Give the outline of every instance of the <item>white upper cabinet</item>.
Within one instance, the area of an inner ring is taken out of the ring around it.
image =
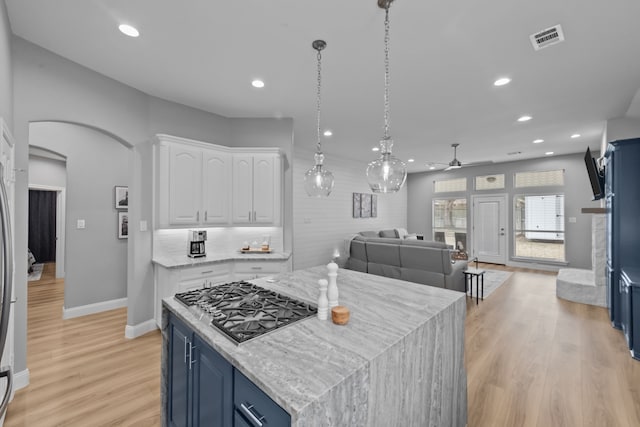
[[[154,200],[156,207],[155,228],[162,228],[196,226],[223,226],[235,224],[279,225],[281,214],[281,196],[282,174],[279,150],[272,148],[233,148],[216,145],[165,135],[157,135],[155,144],[156,166],[155,178],[156,186]]]
[[[228,153],[210,150],[203,152],[202,208],[204,209],[204,217],[201,222],[206,225],[215,225],[228,224],[230,217],[231,193],[231,160],[232,156]]]
[[[203,182],[202,175],[202,150],[188,145],[180,144],[175,143],[169,146],[169,166],[168,170],[169,178],[169,225],[185,225],[198,224],[200,221],[201,203]]]
[[[243,153],[233,155],[233,212],[232,219],[234,224],[279,225],[281,213],[281,197],[282,173],[280,156],[275,153]]]

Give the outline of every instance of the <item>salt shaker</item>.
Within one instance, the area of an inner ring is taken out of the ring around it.
[[[328,299],[329,307],[332,308],[339,305],[338,302],[338,298],[337,275],[338,266],[335,262],[331,261],[327,266],[329,271],[328,275],[329,279],[328,290]]]
[[[320,292],[318,300],[318,304],[317,317],[321,320],[328,320],[328,314],[329,310],[327,293],[328,283],[327,279],[319,279],[318,283],[320,287]]]

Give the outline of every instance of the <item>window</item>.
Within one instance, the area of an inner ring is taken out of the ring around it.
[[[517,188],[551,186],[560,186],[564,185],[564,170],[553,170],[551,171],[518,172],[514,174],[514,186]]]
[[[505,174],[498,174],[494,175],[476,176],[475,179],[475,189],[480,190],[503,189],[505,186]]]
[[[434,181],[434,193],[451,192],[466,191],[467,187],[467,182],[466,178],[458,178],[460,179],[455,179]]]
[[[457,249],[463,250],[467,251],[467,199],[433,199],[433,240],[443,242]]]
[[[514,216],[514,256],[549,261],[565,261],[564,226],[564,195],[560,194],[550,195],[518,195],[514,197],[514,205],[515,209]]]

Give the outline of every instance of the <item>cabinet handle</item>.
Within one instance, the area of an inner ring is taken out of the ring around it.
[[[251,222],[251,211],[249,211],[248,218],[249,222]]]
[[[243,403],[241,403],[240,407],[243,413],[245,413],[250,419],[254,425],[258,427],[262,427],[263,424],[262,421],[265,417],[263,416],[259,418],[258,419],[251,410],[253,407],[253,405],[249,405],[248,407]]]
[[[184,338],[184,364],[188,363],[187,362],[187,340],[188,342],[186,335]]]
[[[201,272],[201,275],[210,274],[214,272],[211,270],[207,271],[205,271]]]
[[[199,221],[199,211],[197,211],[196,220],[197,221]]]
[[[205,211],[204,217],[204,221],[207,222],[208,220],[208,211]]]
[[[193,346],[190,342],[189,345],[189,370],[191,370],[194,363],[196,363],[196,360],[194,360],[193,355],[193,350],[197,348],[197,346]]]
[[[253,270],[262,270],[262,267],[255,266],[250,268]]]

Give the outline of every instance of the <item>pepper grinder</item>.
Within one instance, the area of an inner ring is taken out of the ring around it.
[[[318,282],[320,289],[320,294],[318,300],[318,306],[317,315],[318,319],[323,320],[328,320],[328,314],[329,310],[327,293],[328,283],[327,279],[319,279]]]
[[[330,308],[332,308],[339,305],[338,300],[338,290],[336,278],[337,278],[337,274],[338,266],[335,262],[331,261],[327,266],[329,271],[328,275],[329,279],[328,290],[328,303]]]

